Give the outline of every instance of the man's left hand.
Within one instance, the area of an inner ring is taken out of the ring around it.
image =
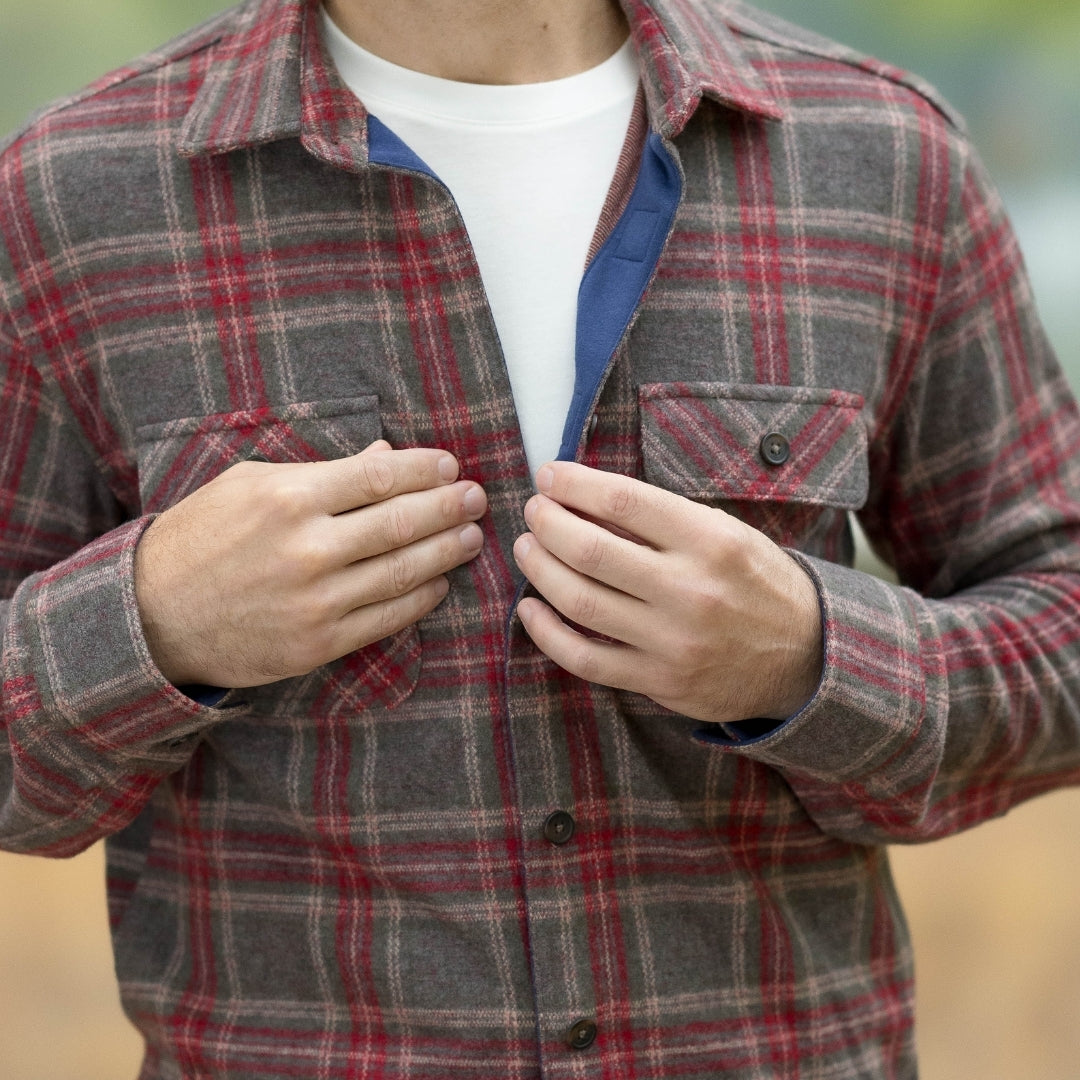
[[[514,551],[519,567],[547,603],[531,597],[522,600],[517,611],[534,644],[556,664],[585,680],[640,693],[677,712],[703,721],[732,722],[755,718],[784,719],[800,709],[815,692],[822,668],[822,627],[815,586],[798,562],[758,531],[727,514],[634,479],[565,461],[542,466],[537,475],[538,493],[527,503],[524,516],[531,531],[518,538]],[[603,637],[588,637],[567,625],[564,619]]]

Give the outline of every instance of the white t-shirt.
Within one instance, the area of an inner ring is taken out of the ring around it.
[[[433,77],[392,64],[363,49],[344,34],[323,11],[324,39],[341,77],[368,109],[430,167],[454,196],[472,243],[504,353],[530,468],[556,457],[573,391],[577,294],[588,252],[631,120],[640,73],[629,41],[608,60],[584,73],[548,82],[522,85],[473,84]]]

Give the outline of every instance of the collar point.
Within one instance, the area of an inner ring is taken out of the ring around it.
[[[787,117],[787,111],[768,93],[749,87],[744,87],[734,90],[729,86],[714,86],[705,87],[705,95],[722,105],[767,121],[784,121]]]

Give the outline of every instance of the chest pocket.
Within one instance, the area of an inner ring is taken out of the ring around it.
[[[327,401],[278,405],[256,409],[175,419],[140,427],[135,435],[141,501],[145,514],[165,510],[239,461],[249,460],[288,463],[330,460],[357,453],[382,435],[377,396],[367,395]],[[265,714],[341,715],[377,706],[392,708],[410,695],[419,677],[421,651],[417,628],[409,627],[303,677],[247,691],[253,710]]]
[[[175,419],[140,427],[135,435],[141,501],[146,514],[166,509],[238,462],[252,459],[280,463],[330,460],[359,452],[382,435],[377,396],[369,395],[327,401],[278,405],[249,410]]]
[[[862,414],[863,398],[851,392],[807,387],[696,382],[641,385],[638,394],[644,480],[740,517],[780,544],[841,562],[850,558],[850,532],[846,513],[864,506],[868,492],[867,434]]]

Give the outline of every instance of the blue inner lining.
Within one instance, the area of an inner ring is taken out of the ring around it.
[[[647,139],[635,185],[624,213],[584,275],[578,294],[575,387],[562,438],[559,460],[574,460],[585,423],[590,413],[609,362],[635,312],[662,251],[681,198],[682,178],[659,136],[652,132]]]
[[[388,127],[376,117],[369,113],[367,118],[368,132],[368,149],[369,159],[372,163],[400,168],[425,174],[438,180],[436,175],[424,161],[398,136]]]
[[[575,384],[558,455],[559,460],[573,460],[586,420],[590,414],[607,366],[634,314],[660,256],[680,201],[682,185],[680,172],[657,134],[649,133],[629,202],[612,232],[584,274],[578,294],[575,354]],[[386,125],[369,113],[368,118],[369,160],[373,163],[410,170],[438,179],[428,165]]]

